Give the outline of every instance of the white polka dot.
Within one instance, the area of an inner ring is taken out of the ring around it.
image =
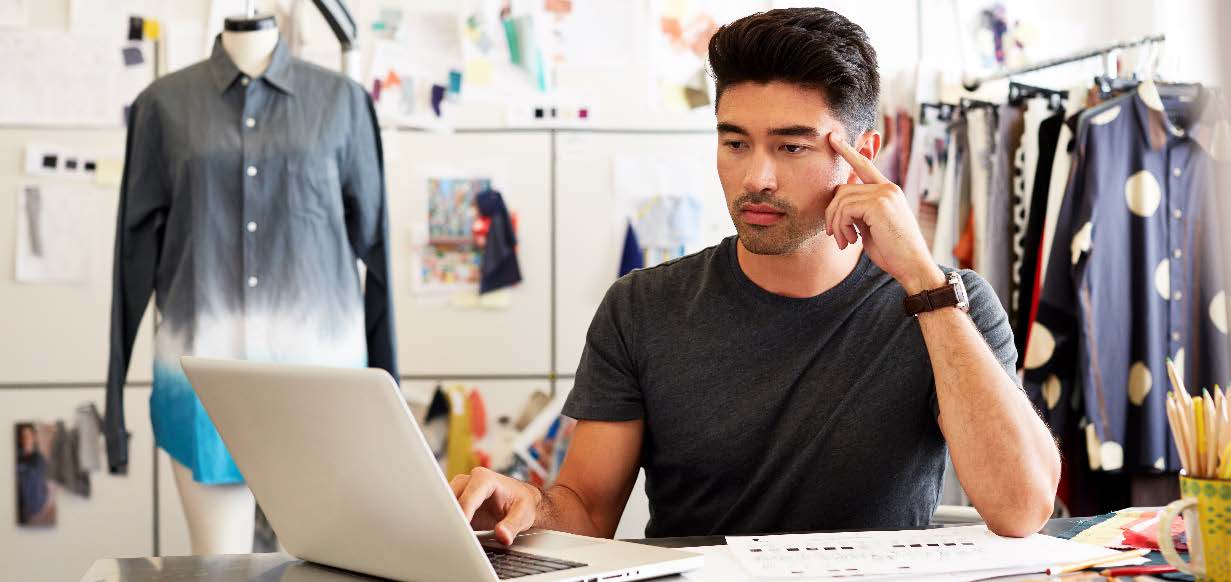
[[[1092,223],[1088,222],[1080,228],[1074,236],[1071,242],[1071,258],[1073,266],[1077,264],[1082,254],[1090,251],[1092,244]]]
[[[1213,299],[1209,307],[1209,315],[1213,324],[1222,334],[1228,334],[1228,324],[1226,306],[1226,295],[1225,291],[1220,291]]]
[[[1141,406],[1152,387],[1153,380],[1151,372],[1144,362],[1136,362],[1130,367],[1128,392],[1129,398],[1131,403],[1137,406]]]
[[[1091,470],[1098,470],[1101,466],[1101,448],[1097,433],[1093,424],[1087,424],[1085,428],[1086,443],[1089,466]]]
[[[1046,404],[1048,410],[1053,410],[1059,401],[1061,394],[1061,382],[1057,376],[1053,374],[1047,377],[1044,383],[1042,391]]]
[[[1138,85],[1138,94],[1147,107],[1159,111],[1164,111],[1164,107],[1156,85],[1153,81],[1147,79]]]
[[[1089,124],[1094,125],[1103,125],[1109,123],[1117,118],[1121,111],[1121,107],[1117,105],[1109,109],[1094,116],[1089,119]]]
[[[1032,327],[1026,352],[1025,369],[1035,369],[1045,364],[1052,358],[1055,347],[1055,339],[1051,332],[1037,320]]]
[[[1163,300],[1170,300],[1171,291],[1170,280],[1170,270],[1169,259],[1164,258],[1157,266],[1154,273],[1154,283],[1155,289]]]
[[[1107,471],[1115,471],[1123,468],[1123,450],[1120,444],[1112,441],[1102,442],[1100,449],[1102,470]]]
[[[1154,469],[1161,471],[1165,471],[1166,467],[1165,457],[1159,457],[1153,464]]]
[[[1129,210],[1140,217],[1148,217],[1153,215],[1161,203],[1161,190],[1157,179],[1147,170],[1140,170],[1129,177],[1125,185],[1125,192],[1126,200]]]

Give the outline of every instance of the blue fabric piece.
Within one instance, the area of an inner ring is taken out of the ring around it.
[[[632,271],[644,267],[644,262],[642,252],[634,229],[631,222],[627,225],[618,275],[622,277]]]
[[[516,237],[509,213],[500,193],[493,190],[486,190],[476,195],[475,202],[481,215],[491,220],[481,263],[480,286],[480,294],[486,293],[514,285],[522,281],[516,250]]]
[[[186,376],[181,372],[156,364],[154,368],[153,389],[150,398],[150,414],[157,445],[168,453],[176,461],[192,470],[194,480],[204,484],[226,484],[241,483],[245,480],[234,462]]]

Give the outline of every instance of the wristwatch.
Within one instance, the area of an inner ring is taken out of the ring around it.
[[[922,313],[946,307],[955,307],[964,312],[969,312],[969,304],[967,292],[963,281],[957,270],[947,273],[945,286],[909,296],[904,299],[904,307],[907,314],[915,317]]]

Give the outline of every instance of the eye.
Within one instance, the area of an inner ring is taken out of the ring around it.
[[[789,154],[797,154],[805,152],[808,148],[807,146],[791,144],[787,144],[781,147]]]
[[[738,151],[746,147],[745,146],[744,142],[736,140],[728,140],[723,144],[730,149]]]

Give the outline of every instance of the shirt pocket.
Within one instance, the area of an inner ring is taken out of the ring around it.
[[[293,216],[300,218],[328,223],[340,219],[342,212],[340,179],[336,160],[330,156],[323,159],[289,159],[287,165],[287,206]]]

